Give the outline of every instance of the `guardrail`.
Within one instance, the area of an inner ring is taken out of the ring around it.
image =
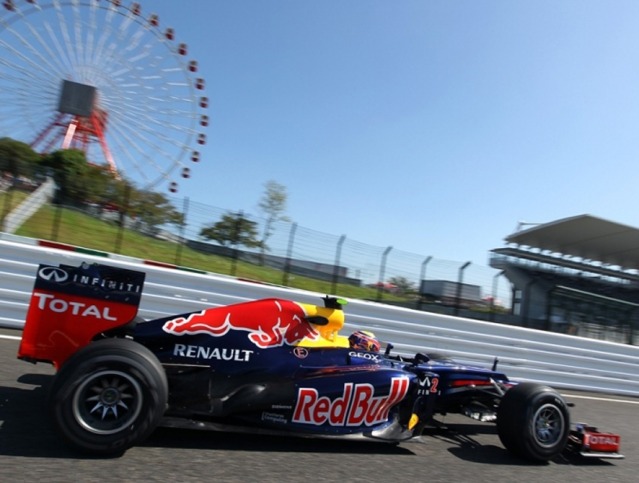
[[[639,396],[639,347],[431,313],[351,299],[346,307],[346,333],[363,328],[372,329],[382,341],[393,342],[395,352],[408,355],[418,352],[444,353],[463,363],[492,365],[495,357],[499,359],[499,368],[513,379],[534,381],[565,389],[579,389],[624,395]],[[2,234],[0,242],[0,327],[19,329],[23,327],[37,267],[40,263],[77,265],[83,261],[102,263],[146,272],[146,282],[138,315],[147,319],[265,297],[282,297],[308,303],[318,303],[321,294],[240,280],[230,277],[204,273],[195,273],[172,266],[156,266],[153,262],[110,254],[95,255],[90,251],[68,246],[51,247],[41,246],[38,240]]]

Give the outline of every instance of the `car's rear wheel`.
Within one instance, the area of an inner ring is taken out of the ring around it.
[[[163,415],[167,403],[168,387],[165,372],[154,354],[142,345],[127,339],[105,339],[90,344],[73,355],[63,366],[55,378],[50,392],[50,407],[55,425],[59,432],[70,445],[82,451],[97,454],[118,454],[145,439],[155,428]]]
[[[542,462],[551,460],[562,452],[568,439],[570,427],[570,418],[567,405],[561,396],[553,389],[549,387],[532,383],[521,383],[507,391],[500,403],[497,416],[497,426],[500,439],[506,448],[514,454],[528,460]]]

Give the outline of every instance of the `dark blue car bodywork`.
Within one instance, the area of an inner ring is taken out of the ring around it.
[[[339,347],[322,347],[284,346],[259,349],[240,331],[230,331],[224,336],[214,338],[206,334],[167,337],[161,328],[171,317],[137,324],[133,334],[133,339],[150,349],[164,367],[171,390],[166,418],[190,419],[203,423],[216,423],[220,428],[235,429],[242,427],[288,433],[300,433],[319,436],[355,436],[397,441],[411,437],[415,431],[406,429],[411,416],[416,413],[425,423],[433,413],[439,378],[428,366],[386,358],[382,355]]]

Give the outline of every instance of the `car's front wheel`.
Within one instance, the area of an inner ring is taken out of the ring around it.
[[[500,403],[497,416],[497,426],[500,439],[506,448],[514,454],[528,460],[542,462],[551,460],[562,452],[568,439],[570,427],[570,418],[567,405],[559,393],[550,387],[531,383],[521,383],[507,391]]]
[[[155,428],[163,415],[167,403],[168,391],[166,375],[160,363],[151,351],[134,341],[126,339],[106,339],[92,343],[78,351],[63,366],[55,378],[50,392],[50,407],[55,425],[59,432],[70,445],[82,451],[102,455],[121,453],[146,438]]]

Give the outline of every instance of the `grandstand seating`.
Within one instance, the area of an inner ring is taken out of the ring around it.
[[[639,248],[639,231],[588,215],[557,221],[528,230],[522,235],[516,233],[506,238],[511,246],[491,250],[490,266],[501,270],[513,286],[513,300],[512,311],[522,326],[554,331],[624,343],[639,343],[635,336],[639,325],[639,274],[634,263],[629,268],[609,263],[619,251],[619,233],[623,233],[624,248],[629,252]],[[586,248],[599,257],[585,259],[581,255]],[[600,241],[594,242],[595,237],[588,235],[597,230]],[[556,250],[560,246],[573,248],[562,253]],[[574,228],[583,226],[583,233]],[[572,230],[567,230],[565,225],[569,225]]]

